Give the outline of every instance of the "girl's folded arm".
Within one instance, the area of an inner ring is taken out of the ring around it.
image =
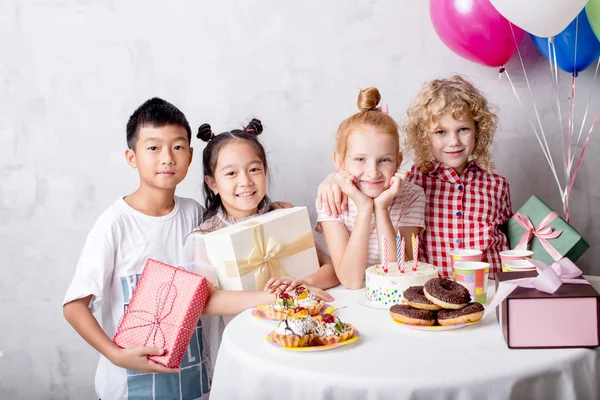
[[[303,278],[302,281],[309,285],[322,289],[326,289],[339,285],[340,281],[337,276],[331,260],[321,266],[317,271]]]
[[[358,212],[353,231],[350,236],[343,224],[336,221],[326,221],[322,222],[323,230],[328,248],[330,252],[335,272],[341,284],[348,289],[358,289],[362,287],[364,275],[365,267],[368,261],[368,246],[370,230],[371,214]]]

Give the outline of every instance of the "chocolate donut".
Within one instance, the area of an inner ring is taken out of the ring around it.
[[[463,286],[450,280],[443,278],[433,278],[426,282],[424,286],[424,293],[427,299],[445,309],[459,309],[464,307],[471,301],[471,297],[467,289]]]
[[[427,310],[423,310],[414,308],[408,305],[403,305],[397,304],[390,307],[390,313],[393,319],[407,324],[429,326],[433,325],[435,322],[435,313],[431,311]]]
[[[442,308],[438,305],[433,303],[426,298],[423,290],[423,286],[412,286],[403,291],[403,296],[407,304],[415,308],[426,310],[439,310]]]
[[[475,322],[480,320],[483,316],[484,312],[484,307],[478,302],[468,304],[466,307],[458,310],[443,310],[439,311],[437,315],[438,323],[443,326],[452,325],[463,323]]]

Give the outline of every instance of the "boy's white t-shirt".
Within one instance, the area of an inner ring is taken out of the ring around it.
[[[133,209],[121,198],[100,216],[89,234],[79,259],[74,277],[67,291],[63,304],[91,295],[90,310],[101,312],[101,325],[108,336],[112,339],[131,297],[147,259],[152,258],[171,265],[182,266],[188,270],[193,270],[184,249],[184,242],[187,236],[197,225],[203,209],[195,200],[175,196],[175,208],[167,215],[159,217],[148,216]],[[210,319],[202,317],[198,324],[181,365],[181,372],[174,374],[143,374],[118,367],[101,355],[96,374],[95,384],[97,396],[101,399],[208,399],[212,370],[209,351],[209,336],[203,329],[210,329],[206,325]]]

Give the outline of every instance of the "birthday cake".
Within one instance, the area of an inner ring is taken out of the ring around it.
[[[429,264],[419,262],[415,271],[409,266],[412,266],[412,261],[406,262],[407,267],[403,273],[396,267],[396,263],[389,263],[388,272],[385,272],[381,265],[377,264],[367,268],[365,272],[366,280],[366,299],[371,302],[379,305],[390,306],[401,302],[403,293],[408,287],[415,286],[422,286],[430,279],[439,277],[437,267]]]

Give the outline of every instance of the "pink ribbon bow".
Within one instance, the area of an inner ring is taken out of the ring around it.
[[[377,110],[386,114],[389,114],[389,110],[388,105],[387,103],[382,103],[382,105],[378,107],[375,108],[375,110]]]
[[[501,304],[517,287],[532,288],[546,293],[553,294],[558,290],[563,283],[576,284],[590,284],[586,279],[574,279],[581,276],[583,272],[568,258],[563,258],[558,261],[551,264],[547,265],[537,260],[527,260],[536,267],[538,274],[536,277],[514,279],[500,282],[497,290],[491,303],[485,312],[484,316]]]
[[[523,234],[518,244],[515,249],[520,249],[527,250],[527,245],[533,236],[537,237],[543,247],[550,256],[556,261],[560,260],[562,256],[548,241],[547,239],[554,239],[558,237],[562,234],[563,230],[555,231],[549,225],[558,215],[556,212],[552,211],[542,220],[536,229],[528,217],[517,212],[513,217],[518,224],[526,230]]]

